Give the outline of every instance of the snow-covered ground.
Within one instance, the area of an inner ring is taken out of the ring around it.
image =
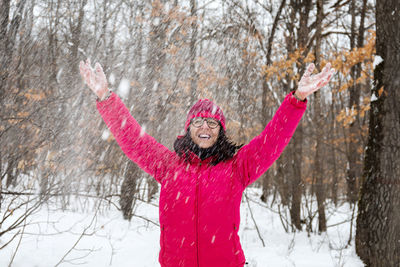
[[[12,266],[20,267],[49,266],[116,266],[121,267],[128,266],[149,267],[158,266],[159,236],[158,218],[157,198],[152,204],[138,202],[135,209],[135,214],[144,218],[134,216],[131,222],[123,220],[121,212],[112,205],[106,205],[102,203],[98,213],[83,211],[81,202],[77,201],[66,211],[61,211],[55,203],[44,206],[30,217],[22,235],[17,236],[10,244],[0,251],[0,266],[8,266],[13,257]],[[326,234],[320,235],[312,233],[308,237],[307,232],[287,233],[283,229],[280,217],[273,209],[266,208],[264,204],[258,201],[259,190],[250,190],[246,193],[252,201],[242,203],[240,235],[242,245],[250,267],[284,267],[288,266],[305,267],[334,267],[338,266],[353,267],[364,266],[355,253],[354,244],[346,247],[349,236],[350,222],[338,224],[349,219],[352,213],[348,205],[343,205],[337,208],[327,209],[328,217],[328,230]],[[0,236],[0,247],[13,236],[14,232]],[[248,207],[249,203],[261,236],[265,243],[265,248],[258,234]],[[85,210],[94,210],[95,203],[90,203]],[[18,216],[21,211],[16,211],[12,216]],[[0,213],[4,215],[4,204]],[[6,225],[2,225],[1,230],[5,229]],[[353,237],[355,232],[353,228]]]

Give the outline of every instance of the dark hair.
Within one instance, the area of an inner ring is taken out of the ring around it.
[[[190,135],[190,127],[187,131],[185,135],[177,138],[174,143],[174,149],[177,154],[181,157],[185,159],[185,161],[189,161],[189,152],[193,152],[202,160],[211,156],[213,156],[213,160],[211,161],[211,165],[216,165],[220,162],[229,160],[234,156],[238,149],[239,149],[244,145],[237,145],[230,140],[226,135],[222,127],[221,128],[217,140],[213,146],[209,148],[201,148],[196,144],[193,141]]]

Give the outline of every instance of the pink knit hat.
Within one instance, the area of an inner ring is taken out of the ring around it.
[[[193,105],[189,112],[187,116],[187,119],[185,125],[185,130],[186,132],[188,128],[192,119],[196,117],[213,118],[219,121],[221,124],[224,130],[226,130],[225,125],[225,118],[221,109],[211,101],[207,99],[200,99],[197,103]]]

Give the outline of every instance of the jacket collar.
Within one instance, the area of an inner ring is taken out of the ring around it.
[[[193,152],[191,151],[189,151],[188,154],[188,159],[191,164],[205,164],[209,165],[215,158],[215,156],[211,156],[206,158],[203,160],[201,160],[199,156]]]

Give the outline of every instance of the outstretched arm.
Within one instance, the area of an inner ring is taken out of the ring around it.
[[[125,154],[140,167],[145,171],[154,177],[157,181],[161,182],[162,178],[165,177],[166,170],[176,155],[145,132],[131,115],[129,111],[120,98],[116,94],[109,91],[106,77],[99,63],[96,62],[95,69],[92,69],[89,61],[80,63],[80,70],[82,77],[90,89],[98,96],[97,107],[102,117],[118,143]]]
[[[335,71],[328,63],[324,69],[319,73],[315,75],[310,75],[314,69],[314,64],[309,65],[299,83],[298,89],[294,92],[289,93],[271,120],[261,134],[256,137],[248,144],[239,150],[235,157],[237,171],[241,174],[243,187],[245,187],[252,183],[266,171],[280,155],[290,140],[306,109],[306,97],[324,86],[328,83]]]

